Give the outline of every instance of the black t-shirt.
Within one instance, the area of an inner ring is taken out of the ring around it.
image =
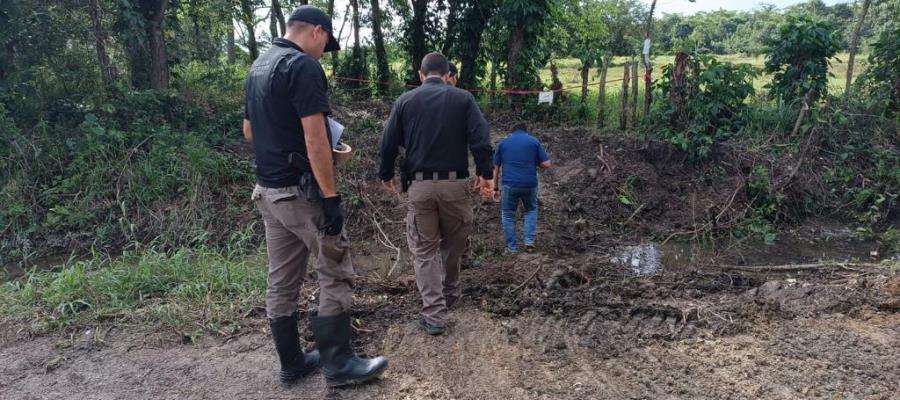
[[[327,91],[327,81],[324,71],[318,61],[307,55],[293,42],[281,38],[273,40],[273,46],[253,63],[246,82],[245,116],[250,122],[253,134],[253,144],[257,165],[257,181],[261,186],[275,188],[298,185],[302,170],[288,164],[288,153],[298,152],[308,160],[301,118],[320,113],[331,114]],[[309,170],[308,161],[305,170]]]

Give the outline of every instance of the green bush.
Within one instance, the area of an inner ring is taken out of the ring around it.
[[[15,232],[0,243],[0,262],[18,261],[28,256],[28,245],[53,237],[69,236],[91,238],[83,245],[104,247],[134,240],[148,240],[161,235],[173,238],[172,244],[184,243],[210,234],[209,229],[217,218],[217,204],[228,203],[231,197],[242,195],[234,187],[251,187],[253,170],[246,161],[223,153],[222,146],[239,140],[240,111],[235,96],[221,104],[188,98],[174,92],[142,91],[111,87],[106,102],[85,105],[79,113],[37,122],[27,131],[18,130],[5,112],[0,111],[0,134],[4,140],[0,146],[0,164],[4,173],[0,179],[0,198],[5,205],[0,212],[0,233]],[[219,221],[226,226],[238,221]],[[81,121],[73,123],[80,114]]]
[[[659,84],[665,101],[658,102],[657,120],[664,127],[660,135],[689,154],[690,159],[698,160],[707,158],[711,148],[714,144],[726,139],[743,128],[747,121],[748,107],[745,100],[755,93],[752,82],[758,74],[757,70],[748,64],[734,64],[726,62],[720,62],[712,55],[696,53],[688,59],[682,87],[677,85],[675,66],[670,64],[663,67],[663,76]]]
[[[817,20],[807,15],[792,15],[785,16],[785,21],[780,27],[777,35],[766,40],[768,51],[765,63],[765,72],[774,76],[770,86],[772,95],[787,103],[804,97],[810,91],[812,100],[827,94],[830,60],[842,47],[840,31],[830,22]]]
[[[747,185],[747,191],[751,206],[750,210],[750,214],[744,224],[749,232],[758,236],[767,242],[771,242],[775,240],[777,236],[777,230],[776,225],[779,209],[783,200],[783,195],[780,193],[773,193],[771,189],[769,171],[766,167],[758,166],[751,173]]]
[[[856,82],[857,86],[863,88],[862,97],[866,102],[878,104],[878,110],[890,115],[900,113],[900,38],[900,22],[885,29],[870,46],[870,53],[868,61],[869,66]]]

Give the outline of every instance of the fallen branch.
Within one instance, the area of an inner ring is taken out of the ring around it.
[[[382,228],[375,215],[372,215],[372,221],[377,230],[381,235],[382,237],[376,236],[376,240],[383,245],[396,252],[394,263],[388,271],[385,279],[389,279],[399,264],[401,257],[401,250],[399,246],[394,245],[388,236]]]
[[[718,268],[741,271],[752,272],[781,272],[804,271],[834,268],[838,268],[862,272],[853,268],[867,268],[872,269],[879,268],[883,268],[884,264],[872,263],[853,263],[845,262],[841,263],[829,262],[821,263],[799,264],[752,266],[739,266],[725,265],[717,266]]]
[[[600,153],[597,157],[603,164],[607,171],[607,172],[611,173],[612,169],[606,161],[604,151],[604,147],[601,143],[600,148]]]
[[[644,208],[645,204],[641,204],[629,217],[622,225],[623,227],[627,226],[630,221]]]
[[[519,285],[510,292],[514,294],[523,288],[529,282],[536,277],[543,267],[543,263],[541,263],[530,276]],[[523,264],[524,265],[530,264],[530,263],[539,258],[539,256],[535,256]]]

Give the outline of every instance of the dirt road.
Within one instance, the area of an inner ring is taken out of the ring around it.
[[[364,352],[386,354],[392,365],[381,380],[366,386],[329,392],[318,374],[289,389],[276,384],[274,350],[262,324],[232,338],[208,336],[196,343],[183,343],[175,332],[148,332],[138,327],[99,327],[4,344],[0,354],[0,399],[288,399],[453,399],[764,398],[775,399],[810,398],[895,399],[900,391],[900,315],[896,311],[900,281],[878,272],[782,277],[760,280],[759,276],[731,275],[731,283],[722,284],[723,275],[667,274],[652,278],[624,278],[598,268],[589,284],[558,274],[544,274],[544,281],[512,294],[509,281],[527,278],[529,266],[524,264],[501,275],[486,268],[466,271],[466,299],[453,314],[453,323],[447,336],[432,338],[421,333],[414,324],[417,298],[413,288],[366,291],[358,297],[360,330],[356,341]],[[566,264],[544,260],[549,266]]]

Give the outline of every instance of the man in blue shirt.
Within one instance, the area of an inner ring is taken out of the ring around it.
[[[523,203],[524,213],[524,239],[526,251],[531,252],[535,250],[534,245],[538,214],[538,189],[537,168],[546,169],[550,168],[551,163],[547,154],[538,139],[527,133],[527,126],[523,123],[518,123],[514,128],[512,133],[498,144],[494,157],[494,179],[501,182],[495,182],[495,190],[500,190],[502,223],[508,252],[514,254],[518,252],[516,226],[517,222],[516,215],[519,203]]]

